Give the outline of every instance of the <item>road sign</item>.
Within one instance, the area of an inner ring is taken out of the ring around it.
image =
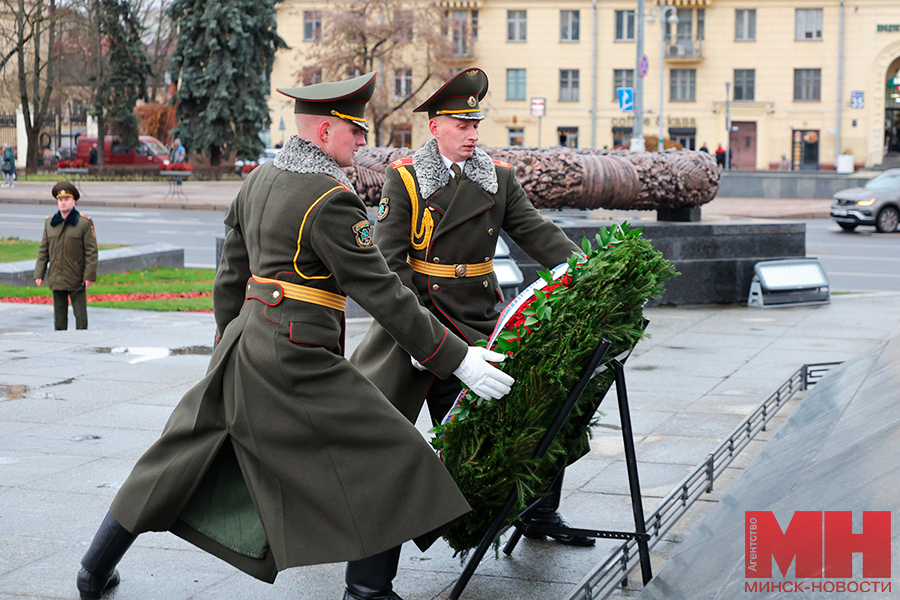
[[[864,91],[851,91],[850,107],[853,109],[864,109]]]
[[[645,77],[648,73],[649,67],[649,62],[648,58],[646,54],[642,54],[639,60],[638,69],[641,77]]]
[[[545,110],[546,102],[545,98],[531,98],[531,115],[537,117],[541,117],[545,115]]]
[[[632,112],[634,109],[634,105],[633,88],[617,88],[617,92],[619,101],[619,107],[622,112]]]

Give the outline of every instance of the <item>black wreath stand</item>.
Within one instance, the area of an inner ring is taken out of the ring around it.
[[[652,576],[648,544],[649,536],[646,532],[624,373],[624,361],[631,350],[617,357],[605,358],[611,343],[604,339],[597,347],[576,385],[571,391],[535,451],[535,457],[540,458],[545,454],[569,417],[577,401],[599,367],[613,368],[635,526],[634,532],[581,529],[551,525],[526,525],[528,515],[539,506],[540,500],[534,502],[520,513],[512,525],[515,529],[504,547],[504,553],[510,555],[526,529],[528,533],[543,534],[567,534],[609,539],[637,540],[643,583],[647,584]],[[467,584],[492,543],[507,529],[504,525],[515,507],[517,496],[513,489],[502,509],[496,515],[480,543],[469,558],[450,594],[450,600],[458,600]],[[596,402],[593,410],[588,412],[582,425],[586,428],[606,394],[603,394]],[[565,464],[563,459],[554,478],[559,477]]]

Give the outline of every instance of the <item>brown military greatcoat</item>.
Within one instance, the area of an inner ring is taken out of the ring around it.
[[[503,229],[518,246],[543,266],[550,268],[563,262],[579,248],[557,227],[546,219],[533,207],[510,165],[493,160],[479,148],[466,163],[465,170],[458,183],[452,179],[438,152],[435,140],[431,140],[410,158],[400,159],[387,168],[374,239],[391,269],[399,275],[405,284],[417,293],[422,304],[468,344],[487,337],[493,329],[499,315],[496,306],[503,298],[495,273],[472,277],[440,277],[415,272],[408,262],[408,257],[433,265],[478,265],[493,259],[498,236]],[[409,356],[378,323],[374,323],[351,360],[407,418],[415,422],[433,379],[432,373],[419,371],[411,366]]]
[[[35,267],[34,279],[45,279],[49,289],[56,291],[71,291],[79,289],[84,281],[95,281],[97,276],[98,258],[98,247],[93,222],[91,218],[73,209],[66,218],[46,217],[43,234]]]
[[[344,314],[336,309],[286,297],[290,288],[260,278],[295,284],[329,298],[328,293],[353,297],[412,355],[443,378],[449,376],[465,355],[466,345],[421,308],[371,243],[365,208],[331,158],[307,141],[293,136],[274,160],[251,172],[225,219],[230,227],[214,289],[218,341],[205,378],[181,399],[159,440],[142,457],[114,500],[110,513],[129,531],[170,530],[264,581],[272,581],[278,571],[292,566],[361,559],[414,539],[424,548],[437,536],[436,530],[469,510],[467,503],[426,441],[358,370],[343,357]]]

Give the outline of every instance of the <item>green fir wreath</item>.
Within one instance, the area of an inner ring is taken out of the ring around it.
[[[562,458],[568,464],[587,453],[589,432],[581,426],[599,396],[605,393],[614,380],[611,368],[594,378],[582,394],[564,427],[542,459],[534,459],[534,451],[598,345],[605,338],[611,342],[607,359],[629,350],[643,337],[643,307],[649,299],[662,293],[664,281],[678,274],[670,263],[641,236],[641,229],[629,229],[627,224],[600,230],[593,249],[586,237],[583,242],[584,255],[574,254],[568,262],[565,274],[555,280],[550,272],[541,273],[544,285],[535,291],[534,298],[508,319],[492,344],[492,349],[511,355],[499,366],[517,380],[508,396],[490,403],[467,390],[451,412],[451,419],[433,429],[432,446],[441,451],[442,459],[474,511],[454,523],[444,536],[454,551],[464,553],[477,546],[514,489],[518,503],[508,522],[533,501],[547,493],[548,480]]]

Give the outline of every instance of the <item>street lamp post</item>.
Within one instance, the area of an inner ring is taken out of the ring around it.
[[[677,25],[678,21],[677,12],[675,7],[665,6],[665,0],[659,0],[659,7],[650,7],[649,11],[658,13],[661,33],[660,38],[661,44],[660,67],[660,89],[659,116],[659,129],[658,152],[664,151],[664,113],[663,109],[664,105],[664,66],[665,54],[666,28],[667,24]]]

